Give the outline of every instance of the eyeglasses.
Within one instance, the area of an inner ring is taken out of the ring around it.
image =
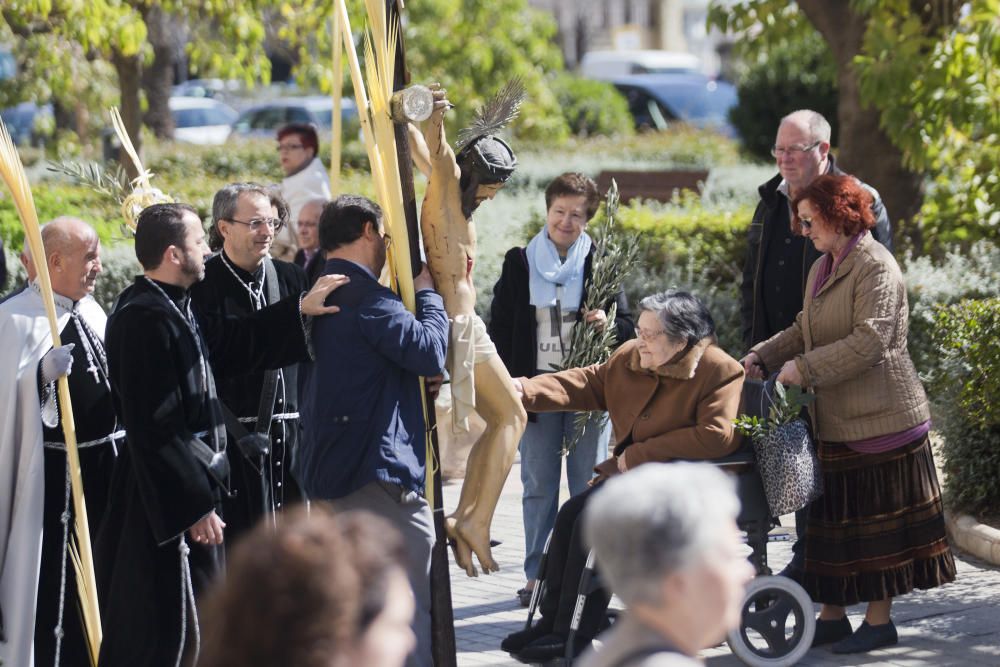
[[[244,221],[233,219],[224,219],[230,222],[248,226],[250,230],[255,232],[265,225],[269,227],[272,231],[277,232],[283,228],[284,224],[282,220],[275,218],[258,218],[248,221]]]
[[[646,331],[639,328],[635,328],[635,332],[637,336],[646,342],[650,342],[660,335],[666,335],[666,332],[664,330],[652,331]]]
[[[800,216],[799,218],[799,222],[802,228],[810,231],[813,227],[813,220],[809,218],[804,218]]]
[[[382,239],[387,250],[392,244],[392,239],[389,233],[382,232]]]
[[[277,151],[280,153],[285,152],[289,152],[305,148],[303,144],[279,144],[277,147]]]
[[[808,145],[795,145],[784,147],[772,146],[771,151],[771,155],[776,158],[784,155],[791,156],[805,153],[814,149],[822,143],[821,141],[816,141]]]

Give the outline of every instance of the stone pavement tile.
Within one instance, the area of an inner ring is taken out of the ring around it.
[[[1000,570],[966,555],[957,554],[957,582],[929,591],[917,591],[896,600],[893,606],[893,616],[900,634],[900,645],[859,656],[839,656],[824,648],[812,649],[799,664],[808,667],[930,667],[967,665],[971,667],[1000,666]],[[514,592],[525,584],[521,568],[524,547],[520,497],[521,491],[519,465],[514,464],[496,511],[492,536],[503,543],[492,550],[501,572],[470,578],[452,564],[451,578],[459,667],[512,666],[520,664],[498,649],[504,636],[523,627],[527,614],[517,601]],[[701,653],[708,667],[734,667],[742,664],[724,644]],[[768,546],[769,564],[775,572],[786,564],[791,554],[790,542],[778,542]],[[446,508],[453,508],[459,499],[460,483],[448,483],[444,489]],[[863,605],[849,609],[852,624],[857,627],[863,619]],[[782,520],[787,529],[793,524]]]

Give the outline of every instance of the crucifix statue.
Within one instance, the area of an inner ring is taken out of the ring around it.
[[[486,430],[471,448],[465,479],[456,510],[445,521],[457,562],[470,577],[478,574],[472,558],[473,552],[486,573],[498,570],[490,545],[490,525],[503,485],[510,470],[527,418],[508,373],[475,310],[476,294],[473,278],[477,247],[472,214],[484,201],[492,199],[512,175],[517,163],[511,147],[494,134],[515,116],[525,93],[519,81],[512,81],[481,109],[474,124],[459,134],[457,156],[445,139],[444,115],[451,106],[444,90],[433,86],[434,108],[421,133],[411,124],[408,129],[413,160],[429,180],[421,211],[420,223],[427,263],[452,325],[447,364],[453,399],[453,419],[456,430],[466,429],[467,416],[474,410],[486,421]]]

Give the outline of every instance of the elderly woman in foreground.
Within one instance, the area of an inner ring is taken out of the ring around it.
[[[792,326],[754,347],[743,361],[749,376],[780,370],[777,381],[809,387],[817,397],[811,409],[823,473],[824,495],[810,505],[804,552],[804,572],[793,575],[822,607],[813,645],[832,643],[834,653],[863,653],[898,642],[897,633],[890,617],[891,599],[914,590],[935,587],[955,579],[955,563],[946,538],[940,492],[928,436],[930,420],[928,401],[907,350],[908,306],[902,274],[892,255],[872,237],[871,197],[853,177],[822,175],[795,198],[793,226],[825,254],[810,267],[803,309]],[[868,602],[864,623],[854,632],[846,615],[846,606]]]
[[[522,392],[522,402],[527,411],[544,412],[601,410],[609,413],[615,444],[612,457],[598,465],[595,487],[607,478],[651,462],[666,462],[675,459],[711,459],[725,456],[738,448],[739,440],[732,423],[738,412],[744,373],[738,362],[716,346],[714,323],[706,307],[697,297],[682,291],[670,290],[644,298],[639,305],[638,338],[625,343],[603,364],[514,380]],[[594,488],[567,501],[558,513],[549,546],[539,620],[532,628],[508,636],[500,646],[521,660],[541,662],[564,654],[579,579],[587,558],[578,519]],[[606,591],[596,591],[587,598],[573,653],[581,651],[598,633],[610,596]]]
[[[627,606],[627,613],[603,638],[602,650],[586,655],[580,662],[581,667],[683,667],[701,665],[694,657],[698,651],[720,642],[729,630],[739,626],[744,588],[753,575],[736,521],[740,505],[731,479],[711,465],[690,463],[650,464],[625,477],[613,479],[596,492],[584,515],[584,537],[593,549],[597,562],[611,587]]]

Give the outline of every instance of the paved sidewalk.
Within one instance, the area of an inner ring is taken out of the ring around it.
[[[806,666],[843,666],[864,665],[892,667],[947,666],[1000,666],[1000,569],[958,553],[958,580],[954,583],[934,590],[906,595],[895,602],[893,614],[900,636],[899,646],[862,656],[838,656],[823,648],[811,651],[799,664]],[[452,589],[459,667],[520,664],[498,648],[505,635],[523,626],[527,611],[518,606],[514,592],[524,584],[521,568],[524,547],[520,500],[521,492],[519,463],[515,463],[501,497],[494,520],[492,536],[503,543],[492,551],[502,570],[491,575],[470,578],[452,564]],[[743,664],[724,645],[702,653],[708,667],[729,667]],[[772,543],[768,549],[772,567],[779,570],[791,555],[788,543]],[[446,484],[444,491],[446,509],[451,509],[457,503],[461,480]],[[851,624],[858,626],[863,616],[863,606],[851,609]]]

